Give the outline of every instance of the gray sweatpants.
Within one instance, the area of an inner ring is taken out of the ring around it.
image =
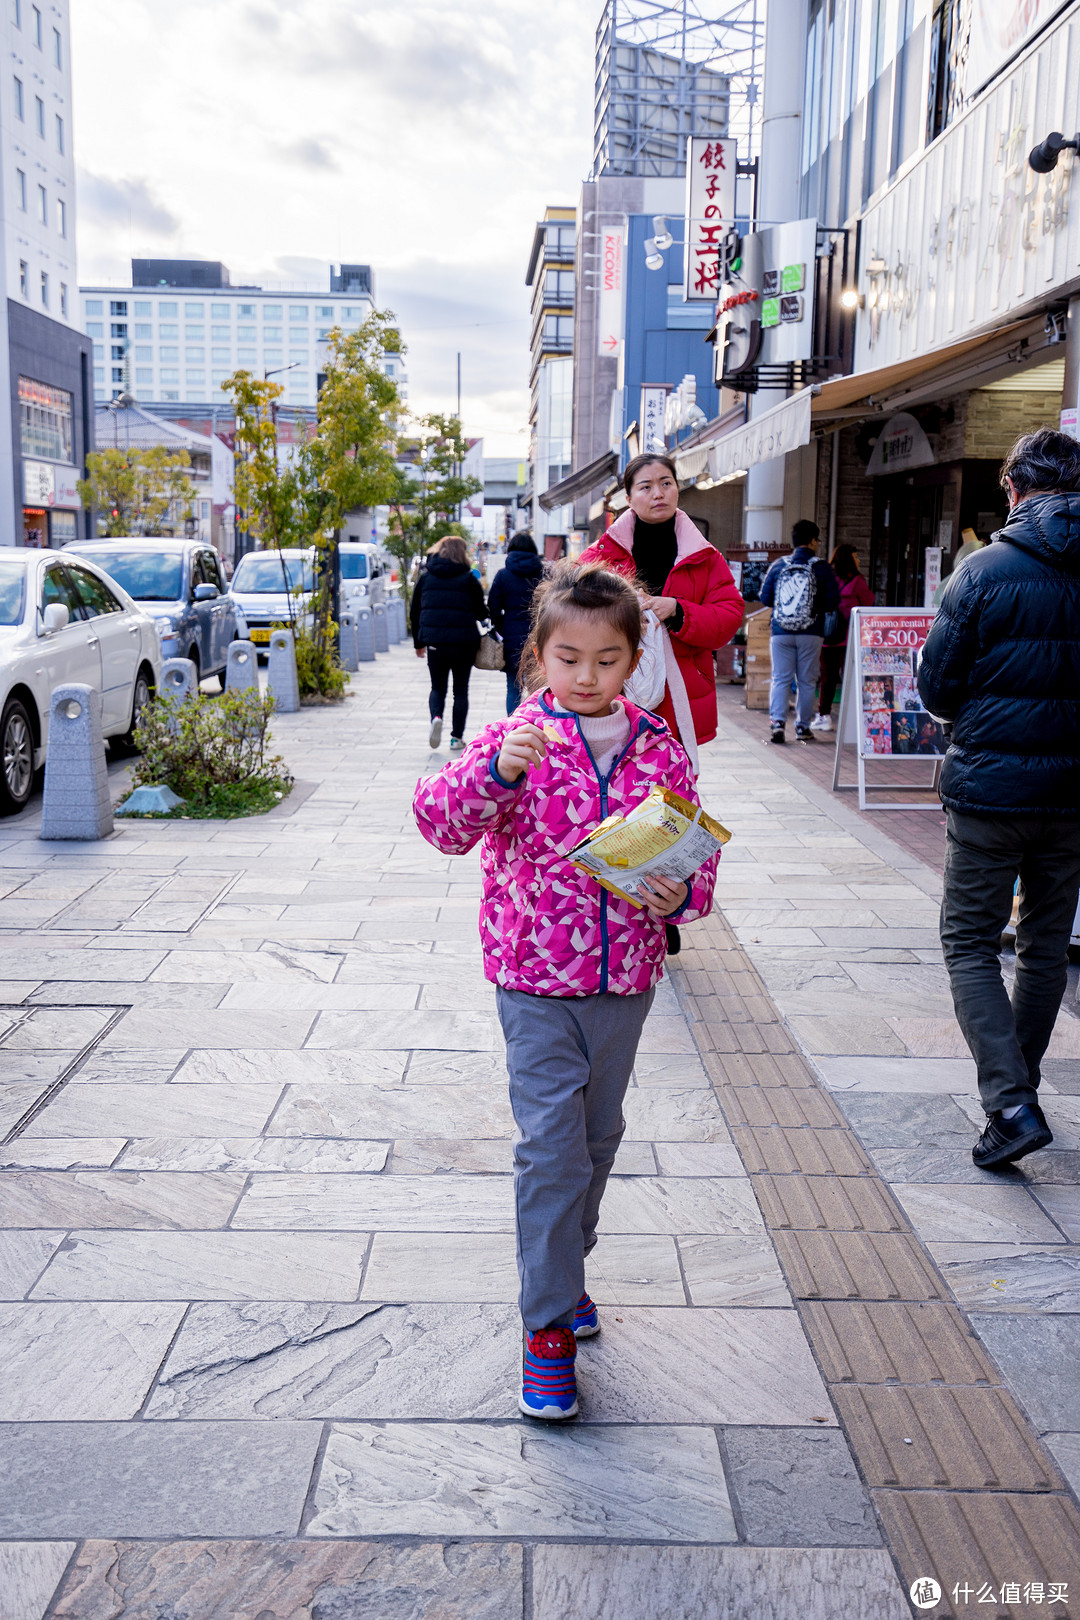
[[[497,987],[497,1004],[507,1048],[511,1104],[519,1133],[514,1152],[517,1253],[522,1319],[531,1333],[553,1325],[571,1325],[578,1300],[584,1289],[584,1256],[594,1247],[600,1203],[625,1127],[622,1107],[644,1022],[656,993],[574,998],[541,997]]]

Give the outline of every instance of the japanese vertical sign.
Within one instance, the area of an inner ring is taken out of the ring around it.
[[[641,390],[640,421],[640,443],[643,452],[666,450],[665,421],[666,402],[670,385],[666,384],[659,385],[643,384]]]
[[[625,225],[602,227],[599,233],[599,288],[598,353],[616,359],[620,352],[624,328]]]
[[[684,265],[684,296],[687,301],[712,303],[718,299],[720,286],[719,252],[722,238],[735,221],[736,187],[736,140],[690,136],[687,141],[686,179],[687,189]]]

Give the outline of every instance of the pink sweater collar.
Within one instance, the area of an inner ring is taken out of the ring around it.
[[[691,556],[703,550],[711,549],[709,543],[686,514],[680,508],[675,515],[675,529],[677,546],[676,567]],[[627,509],[606,532],[606,536],[621,546],[628,554],[632,554],[634,536],[635,516],[632,510]]]

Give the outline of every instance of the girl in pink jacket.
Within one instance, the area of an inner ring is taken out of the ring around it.
[[[518,1135],[514,1150],[520,1302],[526,1337],[519,1407],[532,1418],[565,1419],[577,1413],[576,1340],[600,1331],[596,1309],[584,1288],[584,1258],[595,1244],[600,1202],[625,1127],[621,1106],[665,957],[665,919],[693,921],[711,909],[716,856],[686,884],[653,875],[650,900],[643,910],[608,892],[566,855],[606,815],[635,807],[655,784],[698,802],[689,760],[662,720],[621,697],[623,683],[637,662],[641,628],[640,600],[629,582],[602,567],[563,565],[535,594],[532,654],[539,688],[510,718],[488,725],[461,757],[418,785],[412,807],[422,835],[444,852],[465,853],[482,840],[483,895],[480,926],[486,974],[496,985]]]

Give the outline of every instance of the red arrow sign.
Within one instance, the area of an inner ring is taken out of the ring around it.
[[[602,341],[602,346],[610,351],[617,349],[619,341],[614,335],[610,335]]]

